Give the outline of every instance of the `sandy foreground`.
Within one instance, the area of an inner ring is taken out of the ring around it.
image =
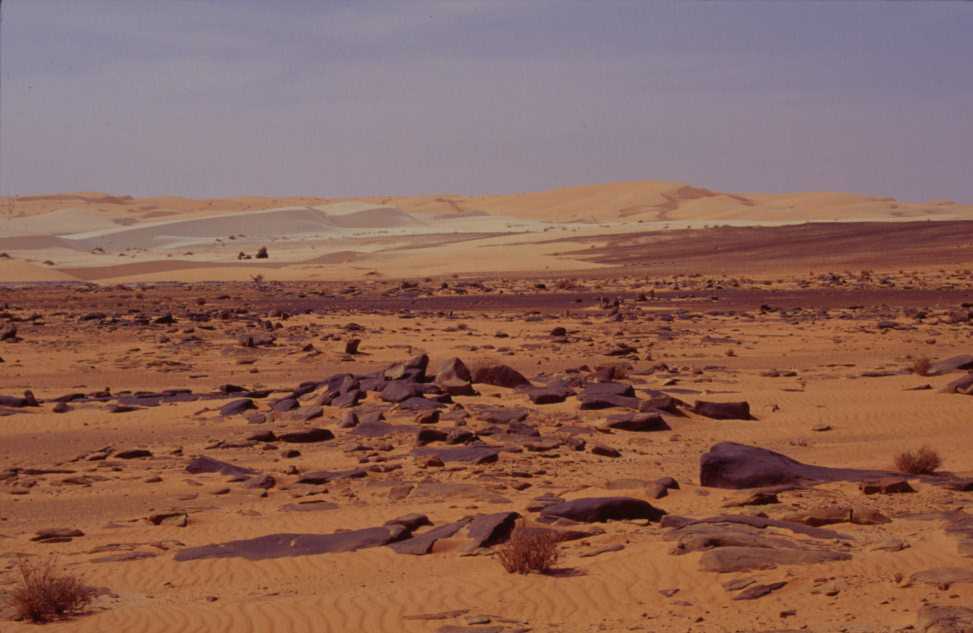
[[[334,284],[188,284],[135,287],[22,287],[4,292],[6,340],[0,344],[0,393],[17,397],[30,388],[39,406],[7,399],[1,422],[3,586],[14,586],[16,558],[57,556],[62,567],[105,590],[87,614],[44,627],[54,630],[237,631],[837,631],[968,630],[922,627],[927,604],[962,607],[973,597],[973,566],[962,529],[973,436],[967,430],[970,397],[942,390],[966,370],[921,377],[910,371],[916,358],[945,358],[969,350],[967,273],[933,271],[748,280],[744,277],[562,276],[559,280],[502,279]],[[763,448],[820,466],[888,471],[896,452],[929,443],[945,458],[942,477],[904,477],[915,492],[864,494],[863,483],[880,475],[848,475],[848,480],[765,482],[733,489],[701,484],[700,458],[721,441]],[[407,554],[392,548],[409,540],[369,542],[354,551],[306,553],[300,536],[372,529],[417,512],[434,524],[413,529],[413,537],[472,518],[481,527],[475,536],[467,523]],[[509,575],[496,559],[515,517],[562,534],[561,559],[550,574]],[[668,513],[647,518],[642,505],[607,521],[547,516],[544,509],[563,501],[620,496]],[[714,419],[694,412],[695,401],[748,402],[753,419]],[[685,520],[721,516],[768,517],[785,521],[762,529],[722,520],[693,535]],[[208,550],[205,546],[283,534],[283,546]],[[546,405],[519,382],[499,364],[564,397]],[[473,368],[473,385],[437,371],[452,356]],[[247,471],[198,472],[200,455]],[[606,382],[628,394],[588,408]],[[67,529],[65,538],[35,541],[40,530]],[[673,477],[679,485],[659,498],[662,477]],[[31,630],[34,625],[5,621],[3,630]],[[255,407],[236,413],[223,407],[242,401]],[[810,559],[777,558],[796,548]],[[362,340],[355,355],[345,351],[352,338]],[[608,427],[629,420],[645,430]]]
[[[5,597],[18,585],[17,562],[55,560],[100,592],[85,613],[44,625],[44,630],[491,633],[526,631],[956,632],[973,630],[973,433],[969,432],[972,306],[969,209],[948,203],[887,208],[900,203],[815,193],[821,221],[854,202],[867,222],[802,222],[748,212],[717,220],[699,210],[802,208],[806,197],[714,193],[674,182],[633,186],[478,198],[262,199],[223,201],[150,200],[87,194],[21,200],[0,239],[0,405],[0,631],[35,631],[38,625],[15,620]],[[558,540],[559,559],[547,573],[510,574],[499,560],[516,529]],[[944,462],[933,476],[896,473],[895,455],[924,445],[937,450]],[[226,218],[246,215],[244,230]],[[265,245],[270,258],[252,258]]]

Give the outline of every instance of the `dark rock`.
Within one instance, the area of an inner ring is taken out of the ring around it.
[[[780,565],[802,565],[850,560],[852,556],[848,552],[816,549],[780,548],[736,546],[726,546],[705,551],[699,560],[700,570],[722,573],[772,569]]]
[[[448,437],[448,432],[437,429],[429,428],[419,429],[416,439],[417,446],[422,446],[434,442],[444,442]]]
[[[564,402],[567,398],[575,393],[573,389],[564,385],[559,385],[555,384],[542,387],[536,387],[528,390],[527,394],[532,403],[540,405],[554,404]]]
[[[482,547],[488,547],[508,540],[517,520],[521,516],[516,512],[500,512],[476,517],[468,524],[467,532],[472,541],[471,549]]]
[[[640,409],[640,401],[636,397],[632,386],[624,383],[604,382],[590,384],[585,387],[579,397],[581,402],[580,409],[585,410],[594,410],[616,407]]]
[[[243,558],[247,560],[262,560],[295,556],[313,555],[327,553],[348,552],[370,547],[382,546],[402,539],[408,536],[408,531],[400,526],[390,526],[338,532],[329,534],[272,534],[256,538],[183,549],[175,554],[175,561],[186,561],[217,558]]]
[[[252,399],[247,398],[234,400],[221,407],[220,411],[220,415],[226,417],[243,413],[243,412],[257,408]]]
[[[32,407],[36,407],[40,406],[32,391],[26,390],[23,397],[21,397],[0,395],[0,406],[5,407],[17,408]]]
[[[368,472],[361,468],[355,468],[353,469],[334,471],[315,471],[306,473],[300,476],[297,483],[304,484],[321,485],[337,480],[357,479],[366,477]]]
[[[257,474],[255,470],[245,467],[238,466],[211,458],[207,456],[198,456],[191,460],[186,468],[186,472],[193,474],[216,473],[228,476],[241,477]]]
[[[508,388],[531,387],[530,381],[520,373],[507,365],[498,364],[496,365],[487,365],[479,367],[473,372],[472,382],[491,385]]]
[[[422,392],[417,384],[404,381],[394,381],[388,383],[381,392],[380,397],[384,402],[399,403],[414,397],[421,396]]]
[[[434,447],[426,447],[414,449],[412,453],[417,457],[434,457],[439,459],[444,463],[456,462],[478,464],[484,464],[497,462],[499,457],[499,450],[495,448],[481,445],[444,448]]]
[[[839,481],[860,481],[880,478],[890,474],[879,471],[829,468],[804,464],[778,453],[765,449],[729,442],[723,442],[715,445],[700,458],[700,481],[703,486],[720,488],[741,489],[790,484],[808,484]]]
[[[772,582],[774,583],[752,585],[735,596],[733,600],[750,600],[759,598],[767,595],[785,586],[788,583],[784,581]]]
[[[933,376],[938,376],[958,371],[965,370],[967,371],[973,369],[973,355],[959,355],[931,363],[924,375]]]
[[[312,428],[311,429],[301,430],[278,434],[277,436],[278,440],[287,443],[314,443],[328,441],[334,439],[334,435],[329,429]]]
[[[658,521],[664,516],[665,512],[640,499],[625,497],[594,497],[578,499],[548,506],[542,510],[541,517],[549,519],[559,517],[581,522],[602,522],[610,520],[637,519],[647,519],[651,521]]]
[[[394,425],[386,423],[382,421],[364,421],[352,430],[352,434],[356,436],[374,438],[385,437],[397,433],[412,433],[417,431],[417,427],[413,425]]]
[[[653,413],[628,413],[609,416],[606,420],[604,426],[608,428],[636,432],[646,432],[671,430],[671,428],[659,414]]]
[[[330,406],[338,408],[345,408],[355,406],[365,394],[358,389],[351,389],[338,395],[330,401]]]
[[[332,502],[321,499],[316,500],[311,500],[303,501],[293,504],[286,504],[280,508],[281,511],[290,512],[307,512],[331,510],[338,509],[338,505]]]
[[[398,409],[406,411],[429,411],[440,408],[445,405],[441,402],[432,400],[421,397],[412,397],[398,403]]]
[[[966,607],[925,604],[921,607],[918,614],[916,629],[919,633],[970,633],[973,629],[973,609]]]
[[[753,420],[748,402],[716,402],[696,401],[693,410],[696,414],[713,419],[726,420]]]
[[[440,420],[441,415],[439,409],[433,409],[426,411],[422,411],[417,414],[415,420],[416,424],[437,424]]]
[[[430,552],[438,540],[454,536],[459,530],[469,523],[469,519],[456,522],[444,525],[425,532],[421,534],[412,536],[411,538],[390,544],[389,547],[398,553],[410,555],[424,555]]]
[[[36,542],[51,543],[68,542],[74,538],[84,536],[84,532],[78,529],[68,528],[51,528],[38,530],[35,535],[31,540]]]
[[[297,400],[293,398],[285,398],[278,401],[272,405],[271,410],[278,413],[292,411],[300,406]]]
[[[166,512],[153,514],[148,517],[148,521],[154,525],[170,525],[180,527],[186,527],[188,524],[188,514],[180,511],[176,511],[172,512]]]
[[[858,485],[860,489],[865,495],[878,494],[911,493],[915,491],[906,479],[894,477],[886,477],[875,480],[862,482]]]
[[[243,486],[248,489],[264,489],[264,490],[272,488],[276,485],[276,480],[272,475],[266,474],[261,474],[250,478],[243,482]]]
[[[616,449],[599,444],[595,444],[591,449],[592,454],[605,457],[616,458],[621,457],[621,452]]]
[[[969,394],[973,393],[973,373],[963,376],[949,383],[943,390],[945,393],[956,393],[969,395]]]
[[[529,415],[529,411],[523,408],[501,407],[482,407],[474,410],[476,417],[485,422],[491,424],[509,424],[526,420]]]
[[[153,455],[151,451],[144,449],[131,449],[129,450],[121,451],[114,454],[114,457],[120,459],[135,459],[152,457]]]
[[[411,532],[416,530],[424,526],[431,526],[432,524],[427,515],[419,513],[412,513],[398,517],[397,517],[386,522],[385,525],[400,525],[405,527]]]

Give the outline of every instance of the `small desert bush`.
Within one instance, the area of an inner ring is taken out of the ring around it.
[[[911,369],[914,374],[921,376],[927,376],[930,371],[932,363],[930,359],[926,357],[921,357],[916,359],[912,362]]]
[[[19,561],[20,583],[9,595],[18,619],[45,622],[75,613],[84,608],[93,599],[95,591],[75,576],[59,574],[55,560],[51,559],[41,563],[33,563],[26,559]]]
[[[933,474],[942,464],[942,459],[937,451],[928,446],[924,446],[914,451],[905,451],[895,456],[895,467],[900,472],[917,475],[922,474]]]
[[[548,572],[559,558],[558,543],[558,537],[555,531],[543,528],[534,528],[518,525],[513,531],[508,542],[499,549],[498,557],[505,570],[510,573],[526,574],[531,572],[542,573]]]

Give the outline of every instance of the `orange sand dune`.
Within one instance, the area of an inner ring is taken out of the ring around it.
[[[42,265],[12,259],[0,258],[0,283],[23,282],[78,281],[78,278],[59,270]]]
[[[545,191],[492,195],[468,196],[448,194],[327,198],[317,197],[239,197],[196,199],[173,196],[137,198],[97,193],[54,194],[0,199],[0,213],[8,217],[28,217],[67,208],[79,208],[113,217],[118,223],[206,213],[227,213],[294,206],[314,206],[337,202],[357,202],[396,207],[407,213],[431,217],[464,217],[484,214],[555,222],[656,221],[772,221],[915,219],[973,219],[973,205],[941,200],[920,203],[900,202],[893,198],[841,192],[754,193],[722,192],[681,182],[659,181],[630,181],[559,188]]]

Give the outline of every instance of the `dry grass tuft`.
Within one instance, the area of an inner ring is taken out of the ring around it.
[[[924,446],[914,451],[905,451],[895,456],[895,467],[900,472],[917,475],[922,474],[933,474],[942,464],[942,459],[938,452],[928,446]]]
[[[531,572],[540,573],[547,573],[557,561],[559,557],[558,544],[558,537],[555,531],[542,528],[532,528],[519,525],[513,531],[509,540],[498,552],[498,557],[505,570],[510,573],[526,574]]]
[[[911,370],[915,374],[921,376],[928,376],[931,368],[932,362],[928,357],[921,357],[912,361]]]
[[[94,597],[95,591],[75,576],[58,574],[57,566],[53,558],[41,563],[33,563],[26,559],[19,561],[20,583],[9,595],[18,619],[45,622],[76,613],[88,605]]]

